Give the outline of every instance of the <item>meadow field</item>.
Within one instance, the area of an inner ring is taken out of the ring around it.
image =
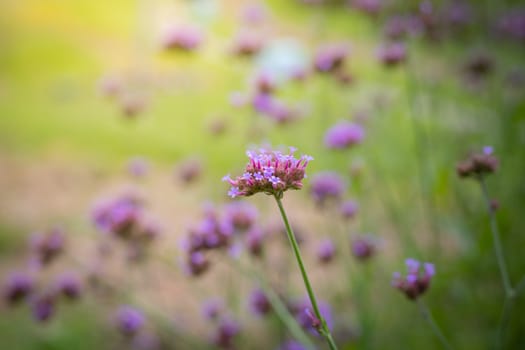
[[[525,221],[521,222],[525,204],[525,8],[518,1],[276,0],[117,0],[107,1],[61,0],[2,0],[0,8],[0,348],[19,349],[467,349],[525,349]]]

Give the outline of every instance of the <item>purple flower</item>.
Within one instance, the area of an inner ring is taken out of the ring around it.
[[[485,146],[481,152],[471,154],[468,158],[462,161],[457,165],[456,169],[459,176],[463,178],[470,177],[478,178],[495,172],[499,166],[499,162],[497,158],[493,155],[493,149],[489,146]]]
[[[314,58],[314,68],[319,72],[334,72],[338,70],[343,66],[349,51],[347,44],[329,44],[323,46],[319,48]]]
[[[184,267],[185,271],[189,275],[194,276],[198,276],[205,272],[209,267],[210,264],[203,252],[198,251],[196,252],[192,252],[188,255],[186,263]]]
[[[407,266],[407,275],[403,278],[398,271],[393,274],[392,286],[403,292],[409,299],[414,300],[416,299],[426,291],[430,285],[431,280],[435,273],[435,268],[433,264],[427,263],[422,264],[417,260],[409,258],[405,262]]]
[[[252,103],[253,107],[257,112],[265,114],[271,112],[273,108],[274,100],[273,96],[267,93],[257,93],[253,98]]]
[[[49,263],[62,253],[64,247],[64,243],[65,239],[63,230],[56,228],[44,233],[37,233],[32,236],[30,244],[33,251],[39,263],[44,264],[44,265]]]
[[[218,299],[210,299],[206,301],[205,301],[202,306],[202,314],[206,319],[211,320],[216,320],[224,309],[224,304],[222,300]]]
[[[34,288],[34,282],[33,278],[29,275],[25,273],[21,272],[12,272],[9,276],[7,280],[3,289],[3,294],[8,304],[13,304],[17,303],[26,297],[31,294]]]
[[[380,0],[352,0],[351,3],[353,7],[371,16],[375,16],[378,15],[382,8],[382,1]]]
[[[140,178],[138,177],[143,177],[147,174],[149,166],[147,160],[144,158],[140,157],[136,157],[129,160],[127,168],[129,173],[129,174],[135,177]]]
[[[82,291],[82,283],[78,276],[72,273],[65,273],[58,277],[56,281],[55,286],[56,291],[64,296],[69,299],[77,299],[81,295]]]
[[[263,316],[269,313],[272,309],[271,303],[266,295],[263,290],[257,288],[252,291],[249,297],[249,306],[251,311],[256,315]]]
[[[364,261],[370,258],[375,252],[376,248],[376,244],[374,240],[369,237],[365,236],[363,237],[359,237],[352,240],[351,245],[353,255],[360,261]]]
[[[336,248],[335,245],[331,239],[323,239],[319,244],[317,250],[317,254],[318,260],[322,263],[327,263],[331,261],[334,257],[336,252]]]
[[[351,146],[361,143],[363,140],[365,135],[365,131],[361,125],[353,123],[346,121],[341,121],[332,127],[327,131],[325,135],[324,142],[327,147],[331,149],[345,149]]]
[[[290,189],[302,189],[302,181],[305,176],[305,169],[309,161],[314,158],[304,155],[298,159],[293,156],[295,149],[291,148],[289,154],[285,155],[278,151],[274,151],[261,149],[259,152],[249,151],[247,153],[249,161],[245,169],[245,173],[252,174],[252,178],[246,179],[245,175],[233,179],[228,176],[224,177],[222,181],[227,181],[232,187],[229,194],[232,198],[238,196],[249,196],[260,192],[281,197],[284,192]],[[255,175],[259,173],[263,175],[262,180],[256,180]]]
[[[226,318],[221,319],[213,338],[213,343],[218,347],[224,349],[231,349],[233,345],[234,338],[240,331],[240,327],[238,323],[229,317],[224,317]]]
[[[143,214],[142,204],[139,198],[132,194],[125,194],[112,199],[102,201],[96,204],[92,213],[92,219],[97,229],[104,233],[110,233],[122,238],[127,238],[131,237],[133,229],[139,224],[140,218]]]
[[[226,205],[224,209],[225,215],[225,220],[231,223],[232,227],[236,230],[242,232],[250,229],[255,223],[257,219],[258,215],[258,211],[256,207],[251,204],[247,202],[241,201],[236,201]],[[246,180],[250,180],[251,174],[247,172],[246,176],[242,175]]]
[[[143,314],[139,310],[127,305],[124,305],[119,308],[117,312],[116,317],[117,326],[123,335],[129,336],[133,336],[144,326],[145,322],[145,318]]]
[[[385,66],[389,67],[393,67],[406,60],[406,49],[404,43],[388,43],[390,44],[385,44],[380,47],[377,54],[379,59]]]
[[[38,322],[45,322],[49,320],[53,315],[55,311],[55,300],[54,296],[50,293],[44,293],[46,294],[39,295],[35,297],[31,300],[31,308],[34,319]]]
[[[291,307],[291,311],[294,316],[299,324],[306,330],[313,334],[318,334],[317,330],[320,326],[320,321],[314,313],[310,302],[308,298],[304,298],[298,302],[292,303]],[[332,329],[333,323],[332,313],[330,305],[326,302],[320,299],[318,302],[319,311],[322,317],[326,322],[329,329]]]
[[[525,38],[525,9],[512,9],[503,15],[499,20],[498,24],[498,28],[502,33],[508,37],[523,41]]]
[[[346,219],[350,219],[354,217],[358,211],[359,209],[359,205],[356,201],[352,200],[348,200],[344,202],[343,202],[340,207],[340,212],[343,218]]]
[[[201,176],[203,169],[203,165],[201,160],[197,158],[189,158],[182,161],[179,165],[176,170],[176,175],[183,183],[188,184],[194,182]]]
[[[279,350],[307,350],[307,348],[300,343],[296,341],[292,340],[289,340],[282,344],[278,349]]]
[[[333,172],[322,172],[313,176],[311,183],[311,193],[313,198],[316,203],[322,206],[329,199],[339,199],[343,194],[345,190],[345,185],[341,177],[337,173]]]
[[[259,257],[263,254],[263,245],[265,234],[263,230],[258,227],[254,226],[246,235],[246,243],[245,243],[247,247],[249,252],[254,256]]]
[[[196,27],[187,26],[185,27],[171,28],[165,33],[163,41],[163,47],[168,50],[194,51],[201,45],[204,39],[203,33]]]
[[[268,11],[266,7],[261,3],[252,3],[243,7],[241,11],[241,20],[248,25],[256,25],[261,23],[265,21],[268,15]]]
[[[265,43],[264,39],[260,35],[254,34],[256,33],[242,31],[235,37],[232,52],[236,55],[249,57],[255,55],[260,52],[263,48]]]

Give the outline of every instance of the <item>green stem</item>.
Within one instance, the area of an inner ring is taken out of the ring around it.
[[[233,266],[244,275],[251,279],[255,279],[260,284],[261,288],[267,297],[273,309],[279,318],[289,330],[293,336],[310,350],[315,349],[314,344],[301,328],[295,319],[290,313],[285,305],[276,292],[272,289],[268,283],[257,271],[243,267],[238,261],[234,260],[233,262]]]
[[[303,280],[311,303],[316,317],[320,320],[321,324],[319,331],[328,343],[331,350],[338,350],[326,322],[320,313],[318,305],[310,282],[302,259],[298,244],[287,217],[279,195],[274,195],[274,196],[280,211],[287,233],[287,235],[293,250],[302,275]]]
[[[452,350],[452,346],[450,344],[447,340],[440,328],[435,321],[430,311],[423,301],[421,299],[417,299],[416,301],[423,317],[429,324],[432,330],[437,337],[438,337],[442,344],[445,349]]]
[[[479,176],[479,182],[481,186],[484,198],[487,208],[490,220],[490,225],[493,238],[494,248],[500,271],[503,285],[505,290],[506,298],[511,298],[514,294],[509,277],[504,257],[498,226],[496,220],[494,211],[491,205],[491,202],[487,187],[483,176]]]

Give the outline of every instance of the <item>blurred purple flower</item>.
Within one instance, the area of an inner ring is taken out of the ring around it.
[[[142,312],[137,309],[127,305],[124,305],[119,308],[116,314],[116,320],[117,326],[121,333],[126,336],[133,336],[142,329],[145,323],[145,318]]]
[[[255,314],[259,316],[263,316],[268,314],[272,309],[271,303],[266,295],[262,289],[257,288],[253,290],[249,296],[249,306],[251,311]]]
[[[213,337],[213,344],[220,348],[225,349],[231,349],[233,346],[233,342],[235,337],[240,331],[240,327],[238,323],[229,317],[224,317],[226,318],[221,319],[219,323],[215,333]]]
[[[213,298],[215,299],[210,299],[204,302],[201,310],[202,314],[206,319],[211,320],[216,320],[224,310],[224,304],[222,300],[221,299]]]
[[[80,297],[83,288],[82,283],[80,279],[76,274],[70,273],[64,273],[58,277],[55,283],[55,290],[64,296],[69,299],[76,299]]]
[[[340,212],[343,218],[346,219],[350,219],[354,217],[357,213],[359,209],[359,205],[356,201],[352,200],[348,200],[343,202],[340,206]]]
[[[176,175],[183,183],[188,184],[196,181],[201,175],[203,171],[203,165],[201,159],[191,157],[182,161],[176,168]]]
[[[322,263],[327,263],[331,261],[332,261],[336,253],[336,248],[334,242],[330,239],[323,239],[319,244],[317,248],[317,254],[318,260]]]
[[[245,201],[236,201],[227,204],[224,208],[224,212],[225,220],[230,222],[233,228],[238,231],[243,232],[249,230],[255,223],[257,219],[258,215],[258,211],[256,207],[250,203]]]
[[[250,25],[257,25],[263,23],[267,19],[268,15],[268,10],[266,6],[262,3],[251,3],[244,6],[241,10],[241,19],[245,24]]]
[[[55,228],[43,233],[36,233],[32,235],[30,239],[30,243],[31,249],[37,260],[39,264],[46,265],[52,261],[63,252],[65,243],[65,238],[64,231],[59,228]]]
[[[407,275],[403,278],[398,271],[393,274],[392,286],[403,292],[409,299],[414,300],[423,294],[429,288],[432,277],[435,275],[435,268],[433,264],[427,263],[422,264],[416,260],[410,258],[405,261],[407,268]]]
[[[251,32],[242,31],[238,33],[234,39],[233,46],[232,50],[233,54],[240,56],[250,57],[259,53],[263,48],[265,44],[263,37],[258,34]]]
[[[204,40],[204,35],[201,30],[195,27],[189,26],[184,26],[182,27],[172,28],[167,31],[164,35],[163,42],[163,47],[168,50],[194,51],[201,45]]]
[[[392,67],[397,65],[405,61],[407,56],[405,44],[397,42],[393,43],[384,44],[379,48],[377,54],[379,59],[384,65],[388,67]]]
[[[331,149],[344,149],[362,142],[365,135],[365,131],[361,125],[346,121],[341,121],[333,126],[327,131],[325,135],[324,142],[327,147]]]
[[[262,256],[263,250],[263,245],[265,237],[265,232],[260,228],[255,226],[249,230],[246,236],[246,240],[245,244],[246,244],[248,250],[253,256],[258,257]]]
[[[350,0],[349,3],[355,8],[371,16],[375,16],[379,14],[382,9],[383,2],[380,0]]]
[[[348,45],[339,43],[337,44],[328,44],[320,47],[317,52],[314,58],[314,68],[319,72],[334,72],[340,69],[344,64],[349,52]]]
[[[312,307],[310,302],[308,298],[304,298],[301,300],[291,304],[291,311],[294,316],[299,324],[306,330],[312,334],[318,334],[317,328],[320,324],[318,326],[317,322],[320,322],[312,311]],[[326,322],[329,329],[332,330],[333,328],[333,320],[331,308],[329,304],[323,300],[318,300],[318,305],[320,314]]]
[[[131,159],[130,159],[127,166],[128,173],[133,176],[139,178],[139,177],[143,177],[148,174],[149,166],[148,162],[145,158],[139,157],[135,157]]]
[[[23,272],[12,272],[8,277],[3,288],[3,295],[8,304],[14,304],[19,302],[25,298],[33,292],[34,288],[34,281],[32,277],[28,274]]]
[[[278,350],[307,350],[307,348],[300,343],[296,341],[292,340],[288,340],[290,341],[287,341],[280,346],[279,346]]]
[[[317,174],[312,177],[311,184],[311,193],[313,198],[316,203],[322,206],[329,199],[339,199],[343,194],[346,189],[343,180],[340,175],[335,172],[326,171]]]
[[[55,299],[53,294],[49,293],[45,293],[34,297],[31,301],[31,307],[33,318],[38,322],[45,322],[49,320],[53,316],[55,312]]]
[[[363,236],[364,237],[359,237],[352,239],[351,243],[352,253],[358,260],[363,261],[368,260],[375,253],[376,247],[376,243],[371,237]]]

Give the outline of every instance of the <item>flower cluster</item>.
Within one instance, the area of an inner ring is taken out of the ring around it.
[[[319,48],[314,58],[314,67],[318,72],[327,73],[332,73],[337,72],[343,67],[349,51],[347,45],[343,44],[329,44]]]
[[[267,296],[262,289],[258,288],[253,290],[249,296],[249,301],[248,299],[250,309],[253,313],[259,316],[263,316],[266,315],[272,311],[272,307],[270,302]]]
[[[493,154],[493,150],[491,146],[487,146],[483,148],[483,153],[475,153],[470,156],[466,159],[458,164],[456,169],[459,176],[463,178],[469,177],[473,177],[478,178],[487,174],[493,173],[497,170],[499,163],[497,158]]]
[[[318,260],[322,263],[328,263],[333,260],[334,257],[336,253],[336,247],[334,243],[331,239],[323,239],[319,244],[317,248],[317,256]]]
[[[361,237],[357,237],[351,240],[351,249],[354,257],[361,261],[367,260],[375,254],[376,248],[376,243],[374,239],[368,236]]]
[[[346,121],[343,121],[338,123],[332,127],[326,132],[324,140],[325,146],[330,149],[345,149],[362,142],[365,136],[365,132],[362,126],[358,124]]]
[[[119,307],[115,317],[117,327],[123,335],[131,337],[138,333],[143,327],[145,323],[145,317],[141,311],[133,307],[126,305]]]
[[[164,34],[163,43],[163,47],[167,50],[195,51],[202,43],[204,39],[204,34],[197,28],[189,26],[185,27],[172,28],[170,29]]]
[[[278,151],[270,151],[262,149],[257,152],[248,150],[247,154],[249,161],[242,176],[233,179],[229,176],[225,176],[222,180],[228,182],[232,187],[228,193],[230,197],[234,198],[240,196],[250,196],[260,192],[281,197],[282,193],[290,189],[301,189],[303,185],[302,181],[305,177],[305,169],[307,165],[313,158],[309,156],[303,155],[298,159],[294,157],[295,148],[290,148],[289,154],[284,154]]]
[[[64,233],[62,229],[58,228],[54,228],[44,233],[36,233],[32,235],[30,243],[31,249],[34,256],[36,262],[40,265],[45,265],[51,262],[63,252],[65,241]]]
[[[321,326],[321,320],[318,319],[314,313],[309,299],[306,297],[300,300],[292,301],[289,306],[290,311],[300,325],[306,330],[312,334],[317,334]],[[319,311],[322,317],[326,322],[329,329],[332,329],[333,322],[332,311],[330,305],[326,302],[322,300],[318,300]]]
[[[390,43],[384,45],[379,48],[377,54],[379,59],[384,65],[388,67],[392,67],[397,65],[405,61],[407,53],[406,52],[406,46],[402,43]]]
[[[409,299],[414,300],[423,294],[429,288],[432,277],[435,275],[435,268],[433,264],[427,263],[422,264],[418,261],[414,259],[406,259],[407,271],[407,275],[403,278],[398,271],[393,274],[392,286],[403,292]]]

